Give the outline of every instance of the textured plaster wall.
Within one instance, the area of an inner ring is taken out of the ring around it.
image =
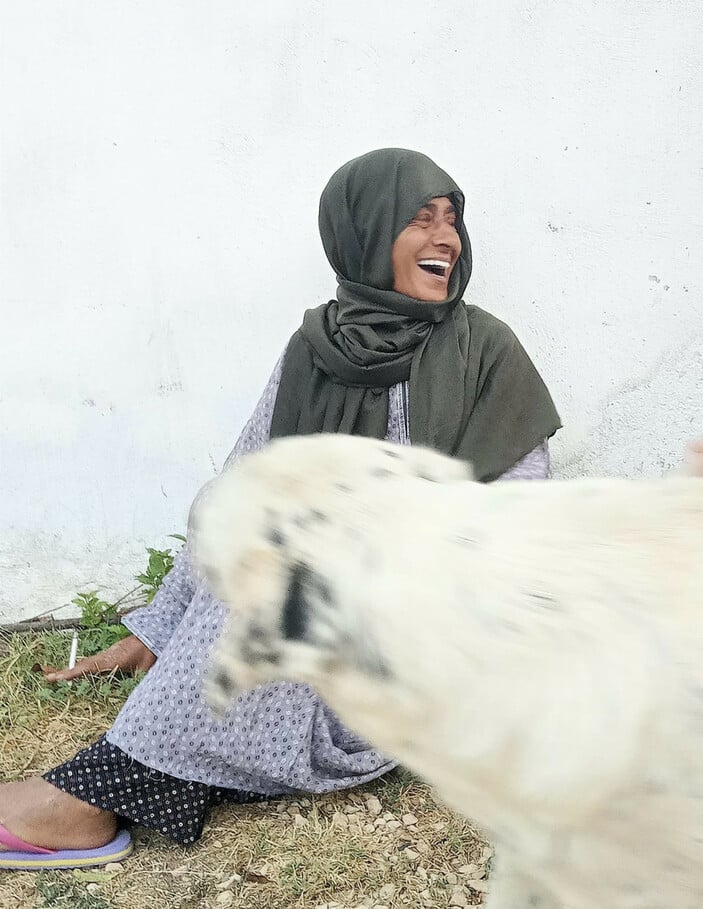
[[[3,310],[0,379],[0,621],[57,606],[88,584],[123,592],[142,563],[144,545],[167,545],[166,534],[182,530],[192,494],[222,464],[283,345],[305,309],[329,298],[335,286],[317,237],[316,208],[320,190],[336,165],[375,146],[404,145],[424,150],[451,172],[466,190],[475,267],[468,297],[513,325],[553,389],[566,426],[552,447],[558,474],[656,475],[677,461],[684,439],[703,430],[703,266],[700,252],[703,214],[703,8],[697,0],[495,0],[406,0],[400,3],[271,0],[268,4],[155,0],[150,3],[23,0],[0,7],[0,306]]]

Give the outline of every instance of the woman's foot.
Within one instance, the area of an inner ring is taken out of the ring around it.
[[[34,777],[21,781],[0,785],[0,823],[11,833],[30,844],[48,849],[73,850],[95,849],[108,843],[115,837],[117,829],[117,818],[115,814],[90,805],[62,791],[40,777]]]

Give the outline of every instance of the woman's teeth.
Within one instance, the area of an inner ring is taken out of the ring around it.
[[[445,277],[446,273],[449,268],[449,263],[443,260],[425,259],[418,262],[418,266],[429,273],[439,277]]]

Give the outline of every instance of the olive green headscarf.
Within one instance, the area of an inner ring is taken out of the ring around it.
[[[325,252],[338,277],[337,299],[305,313],[302,326],[289,341],[273,415],[271,437],[332,431],[383,439],[387,431],[388,389],[400,381],[409,381],[409,424],[411,441],[472,462],[477,479],[494,480],[561,426],[547,388],[514,334],[505,324],[475,306],[467,306],[461,299],[471,275],[471,249],[463,218],[464,194],[448,175],[423,154],[403,149],[379,149],[348,162],[332,176],[320,200],[319,227]],[[393,291],[392,246],[397,237],[431,198],[448,196],[455,206],[462,251],[450,278],[448,299],[445,303],[423,302]]]

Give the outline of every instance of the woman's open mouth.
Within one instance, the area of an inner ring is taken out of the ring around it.
[[[451,263],[447,261],[439,259],[425,259],[417,261],[418,266],[426,274],[433,277],[439,281],[446,283],[451,270]]]

